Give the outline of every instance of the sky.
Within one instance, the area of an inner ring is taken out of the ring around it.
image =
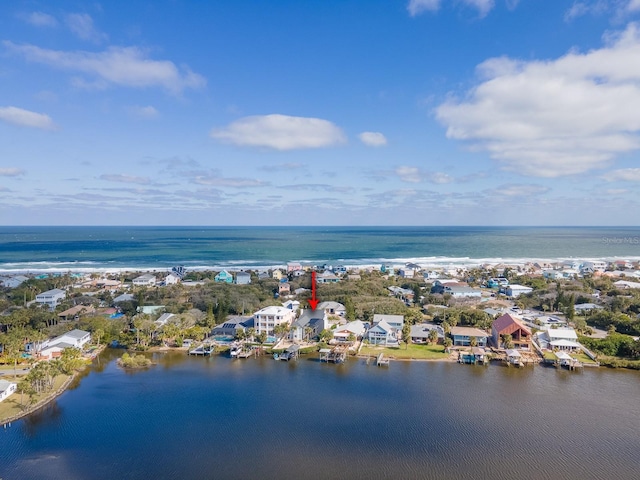
[[[640,225],[640,0],[316,0],[108,1],[0,1],[0,225]]]

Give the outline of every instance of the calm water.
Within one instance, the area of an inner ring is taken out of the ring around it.
[[[469,260],[531,259],[640,257],[640,227],[387,227],[62,227],[0,227],[0,271],[23,270],[71,269],[75,270],[105,268],[166,268],[179,264],[189,267],[227,267],[280,265],[289,261],[303,261],[316,263],[337,262],[349,265],[377,264],[381,262],[400,263],[415,261],[428,264],[449,263],[468,263]]]
[[[61,478],[70,479],[215,478],[312,478],[541,479],[637,478],[640,447],[640,375],[636,372],[597,370],[575,373],[540,367],[517,370],[496,365],[477,367],[439,363],[394,363],[386,370],[354,359],[341,367],[303,359],[296,363],[277,362],[269,358],[244,360],[190,358],[180,354],[167,354],[151,369],[127,374],[103,356],[100,368],[84,377],[78,387],[63,394],[51,407],[0,432],[0,475],[4,480]]]

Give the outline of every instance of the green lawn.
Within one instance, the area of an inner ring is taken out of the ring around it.
[[[371,355],[376,356],[382,352],[386,356],[393,357],[397,359],[419,359],[432,360],[445,359],[449,358],[449,354],[444,352],[444,346],[436,344],[421,345],[415,344],[410,344],[407,349],[405,345],[397,347],[364,346],[359,353],[362,355]]]
[[[0,403],[0,420],[11,417],[19,413],[23,410],[20,404],[21,393],[16,392]],[[69,377],[66,375],[59,375],[55,378],[53,389],[49,392],[44,393],[35,397],[33,403],[34,404],[54,393],[59,388],[60,388]],[[14,381],[13,378],[7,378],[7,376],[3,376],[2,378],[10,381]],[[26,402],[26,397],[24,399]]]
[[[582,363],[588,364],[593,364],[597,363],[595,362],[588,356],[583,352],[578,352],[580,353],[571,353],[570,356],[575,359],[576,359]]]

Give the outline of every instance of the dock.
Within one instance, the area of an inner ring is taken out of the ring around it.
[[[389,366],[389,362],[390,362],[389,358],[385,357],[383,353],[380,353],[377,358],[376,361],[376,365],[379,366]]]
[[[274,360],[281,360],[285,361],[296,360],[299,358],[299,354],[300,346],[298,345],[292,345],[283,352],[279,354],[274,354]]]
[[[188,354],[191,355],[199,356],[200,355],[205,356],[210,355],[215,352],[215,345],[207,344],[204,343],[192,349],[188,350]]]
[[[348,347],[342,346],[337,346],[331,349],[325,348],[319,350],[319,357],[321,362],[343,363],[346,360]]]

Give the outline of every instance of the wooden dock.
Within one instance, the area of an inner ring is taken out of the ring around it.
[[[376,361],[376,365],[379,366],[389,366],[389,362],[390,362],[389,358],[385,357],[383,353],[380,353],[377,358]]]
[[[324,349],[320,349],[319,353],[321,362],[343,363],[346,359],[347,355],[348,347],[342,346],[337,346],[331,349],[326,348]]]

